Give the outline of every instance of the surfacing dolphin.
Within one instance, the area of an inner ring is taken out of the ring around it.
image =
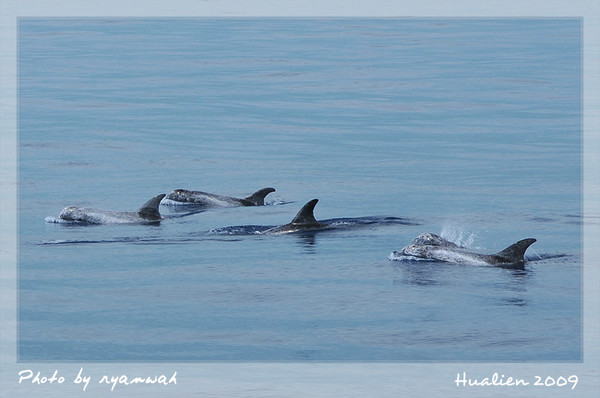
[[[265,197],[271,192],[275,192],[275,188],[268,187],[259,190],[247,197],[242,199],[198,191],[193,191],[182,189],[177,189],[171,192],[167,195],[163,204],[172,205],[193,205],[199,207],[227,207],[250,206],[263,206]]]
[[[238,226],[233,226],[216,229],[210,232],[222,235],[252,235],[259,234],[276,235],[301,232],[308,232],[335,229],[343,229],[358,226],[377,224],[390,224],[419,225],[415,221],[394,217],[369,217],[347,218],[336,218],[317,221],[314,216],[314,209],[319,199],[313,199],[305,204],[298,212],[292,221],[284,225],[276,226],[258,226],[254,225]]]
[[[401,250],[392,252],[389,257],[392,261],[410,257],[462,264],[505,266],[523,266],[525,262],[524,255],[528,247],[537,240],[533,238],[529,238],[521,240],[501,251],[497,253],[489,255],[476,253],[469,250],[432,233],[425,233],[418,236],[408,245]]]
[[[161,221],[162,217],[158,209],[159,205],[165,194],[159,194],[146,202],[136,212],[125,212],[73,206],[66,207],[59,214],[58,219],[52,218],[45,218],[49,222],[67,222],[74,223],[97,224],[137,223],[156,223]]]
[[[268,229],[262,232],[264,234],[282,234],[296,232],[300,231],[317,230],[323,229],[328,227],[328,224],[319,222],[314,218],[314,209],[319,199],[312,199],[303,206],[292,220],[290,223]]]

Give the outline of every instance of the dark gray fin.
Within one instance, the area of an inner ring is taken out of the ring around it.
[[[524,255],[528,247],[537,241],[533,238],[528,238],[519,241],[503,250],[495,254],[494,257],[500,258],[503,262],[510,263],[520,263],[524,262]]]
[[[142,205],[138,211],[139,216],[144,219],[149,220],[160,220],[161,216],[158,208],[162,199],[167,195],[165,194],[159,194],[146,202],[144,205]]]
[[[314,213],[314,208],[318,201],[318,199],[313,199],[305,204],[300,210],[291,222],[291,224],[304,224],[308,225],[313,224],[318,224],[318,223],[314,216],[313,211]]]
[[[267,195],[272,192],[276,192],[274,188],[268,187],[270,188],[264,188],[260,190],[257,191],[251,195],[244,199],[245,200],[250,202],[257,206],[263,206],[264,204],[264,200]]]

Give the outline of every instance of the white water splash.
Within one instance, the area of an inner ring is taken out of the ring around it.
[[[477,234],[473,232],[468,232],[459,227],[454,226],[445,225],[442,229],[440,236],[445,239],[458,245],[462,247],[469,248],[473,248],[474,243],[477,238]]]
[[[394,261],[411,261],[409,262],[418,261],[431,261],[431,260],[424,258],[408,255],[404,254],[400,251],[392,251],[388,257],[389,260]]]
[[[57,217],[49,216],[45,218],[45,222],[48,223],[70,224],[75,224],[80,223],[76,221],[66,220]]]
[[[265,206],[283,205],[285,204],[292,203],[294,202],[286,201],[285,199],[281,198],[275,198],[271,200],[265,200]]]
[[[537,259],[542,260],[543,258],[540,254],[536,253],[538,252],[533,249],[534,248],[529,247],[528,250],[537,256]]]

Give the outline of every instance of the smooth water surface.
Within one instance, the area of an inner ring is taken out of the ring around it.
[[[19,359],[24,360],[192,360],[285,360],[516,361],[581,360],[581,27],[578,19],[23,19],[19,20]],[[158,225],[70,225],[45,222],[70,204],[131,212],[155,195],[182,188],[242,197],[269,185],[278,190],[267,197],[267,206],[214,209],[187,215],[178,208],[160,206],[165,219]],[[483,253],[494,253],[523,238],[536,237],[523,270],[417,261],[392,261],[387,257],[423,232],[432,232]],[[220,233],[225,227],[270,226],[288,223],[305,202],[318,197],[315,218],[398,217],[418,221],[410,225],[383,222],[322,232],[273,236],[251,233]]]

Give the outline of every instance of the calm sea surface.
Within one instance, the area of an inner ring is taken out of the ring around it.
[[[26,360],[118,361],[123,360],[279,360],[520,361],[581,360],[581,25],[576,19],[223,19],[21,19],[19,29],[19,359]],[[170,207],[160,206],[165,219],[158,225],[68,225],[45,222],[69,205],[133,211],[151,197],[180,187],[242,197],[269,185],[275,188],[264,207],[216,209],[186,216]],[[423,232],[432,232],[483,253],[494,253],[527,236],[536,238],[524,270],[411,261],[392,261],[387,257]],[[420,225],[380,224],[309,234],[279,236],[218,234],[215,230],[228,226],[287,224],[305,202],[317,197],[316,219],[371,216],[412,218]]]

